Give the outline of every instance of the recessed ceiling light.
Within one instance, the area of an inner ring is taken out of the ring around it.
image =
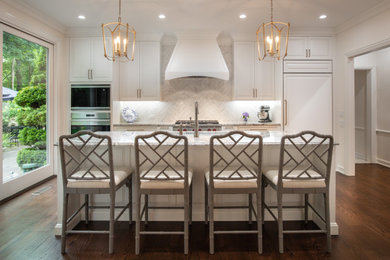
[[[246,19],[247,17],[247,15],[245,14],[240,14],[239,17],[241,19]]]
[[[327,15],[323,14],[319,16],[319,19],[323,19],[322,20],[327,18]]]
[[[161,14],[157,17],[160,19],[165,19],[166,17],[166,15],[162,14]]]
[[[78,18],[82,20],[86,19],[87,18],[83,15],[79,15]]]

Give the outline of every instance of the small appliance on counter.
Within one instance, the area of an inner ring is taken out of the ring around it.
[[[273,121],[270,118],[270,106],[266,105],[264,105],[260,107],[260,110],[257,114],[259,121],[257,122],[264,123],[268,123]]]
[[[102,131],[110,131],[110,120],[111,116],[110,107],[110,85],[90,85],[76,84],[71,86],[71,134],[75,133],[81,130]]]

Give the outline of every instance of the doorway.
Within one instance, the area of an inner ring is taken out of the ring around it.
[[[375,68],[368,69],[360,68],[356,68],[354,77],[355,91],[355,159],[356,163],[374,163],[377,156],[373,155],[375,149],[373,146],[374,141],[372,136],[375,134],[375,126],[373,126],[373,116],[375,119],[375,102],[373,102],[374,96],[376,92],[374,84]]]
[[[2,121],[1,132],[2,136],[0,144],[1,148],[0,153],[0,201],[48,177],[53,175],[53,156],[52,111],[53,65],[53,45],[23,32],[0,23],[0,40],[1,74],[0,87],[2,91],[2,99],[0,103],[0,112]]]

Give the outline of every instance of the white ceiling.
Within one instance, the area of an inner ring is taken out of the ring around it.
[[[252,32],[256,30],[259,24],[270,19],[270,0],[122,0],[122,20],[134,26],[137,32],[167,32],[165,33],[193,30],[236,32]],[[335,28],[385,0],[274,0],[274,12],[275,20],[289,21],[292,27]],[[28,8],[30,7],[39,11],[42,15],[47,16],[68,28],[79,27],[98,27],[103,23],[115,21],[118,15],[118,0],[8,0],[8,2],[17,2]],[[327,14],[329,19],[323,20],[317,19],[320,14]],[[241,20],[237,17],[242,13],[247,14],[247,20]],[[160,13],[164,13],[167,17],[164,21],[157,18]],[[82,21],[77,18],[80,13],[88,18]]]

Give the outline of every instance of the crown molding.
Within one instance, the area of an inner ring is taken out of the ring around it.
[[[101,37],[102,35],[102,30],[100,26],[95,26],[97,27],[70,27],[66,32],[66,37],[70,38],[85,37]],[[139,41],[161,41],[161,39],[163,35],[163,33],[153,33],[141,32],[137,32],[136,35],[136,40]]]
[[[30,5],[26,3],[21,1],[9,0],[3,0],[3,3],[16,10],[34,19],[56,31],[61,34],[64,34],[67,28],[67,27],[55,20],[50,17],[49,17]],[[27,10],[29,11],[24,11]]]
[[[379,3],[371,8],[356,16],[355,16],[346,22],[336,27],[336,33],[338,34],[360,24],[377,15],[389,9],[390,9],[390,1],[386,0],[383,0],[383,1]]]

